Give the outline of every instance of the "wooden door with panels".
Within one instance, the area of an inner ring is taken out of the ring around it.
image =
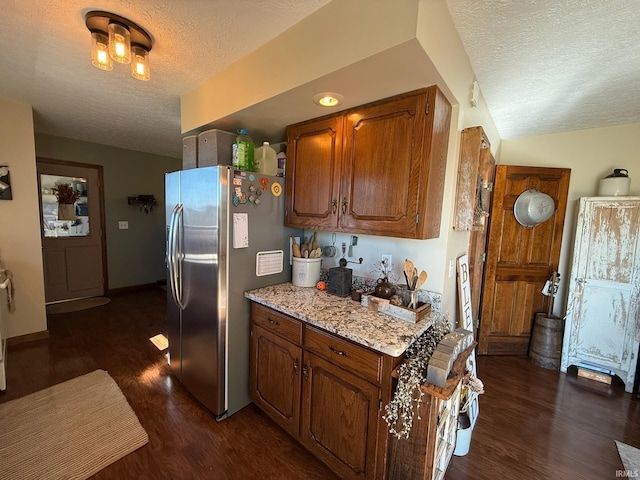
[[[42,240],[46,303],[78,298],[104,295],[106,280],[106,260],[104,236],[104,225],[102,183],[102,166],[37,158],[38,183],[40,192],[41,231]],[[68,185],[76,198],[69,204],[68,211],[63,201],[59,201],[57,193],[61,184]]]
[[[566,207],[570,169],[497,165],[489,230],[480,317],[479,354],[527,355],[534,316],[536,312],[545,312],[547,298],[541,292],[546,281],[553,271],[558,271],[558,267]],[[547,194],[554,200],[555,209],[550,219],[533,227],[525,227],[516,220],[514,213],[514,203],[520,194],[531,189]]]

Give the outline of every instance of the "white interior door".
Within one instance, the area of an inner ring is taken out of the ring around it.
[[[101,181],[102,166],[38,159],[37,164],[38,181],[40,192],[41,224],[46,303],[77,298],[103,295],[105,290],[104,267],[104,256]],[[71,199],[65,200],[64,193],[70,193]]]

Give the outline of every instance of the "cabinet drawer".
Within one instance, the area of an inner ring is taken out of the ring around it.
[[[314,353],[345,369],[349,370],[356,374],[379,384],[381,380],[382,361],[383,355],[372,351],[346,340],[305,325],[304,342],[304,348],[309,351]]]
[[[251,319],[253,323],[262,327],[298,345],[302,344],[302,323],[299,321],[265,306],[252,302],[251,307]]]

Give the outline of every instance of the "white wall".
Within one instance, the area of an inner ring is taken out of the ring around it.
[[[500,164],[565,168],[571,168],[571,174],[560,261],[561,282],[553,314],[564,315],[566,308],[567,291],[570,275],[578,201],[581,197],[597,195],[599,180],[611,173],[614,168],[626,168],[631,178],[631,195],[640,195],[640,123],[631,124],[507,140],[503,140],[500,160]]]
[[[9,165],[13,200],[0,200],[0,258],[6,267],[13,272],[15,291],[15,313],[8,315],[7,330],[7,338],[47,330],[45,305],[37,182],[32,107],[0,97],[0,165]]]

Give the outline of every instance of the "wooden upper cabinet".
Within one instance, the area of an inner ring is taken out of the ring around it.
[[[439,234],[451,107],[436,85],[355,108],[330,116],[293,125],[288,128],[287,193],[287,226],[420,239],[437,238]]]
[[[490,151],[490,143],[481,125],[464,129],[461,133],[461,149],[458,170],[455,208],[453,228],[457,230],[485,230],[490,206],[490,192],[493,187],[495,161]]]
[[[338,203],[340,183],[342,116],[333,116],[289,126],[288,131],[286,200],[286,224],[295,227],[332,230],[336,229],[338,220]]]

